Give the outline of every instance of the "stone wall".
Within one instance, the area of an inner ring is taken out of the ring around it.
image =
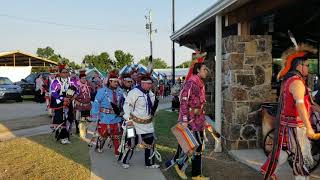
[[[207,78],[206,79],[206,100],[205,109],[206,115],[210,116],[213,120],[214,119],[215,103],[215,62],[214,57],[215,59],[215,53],[211,52],[207,52],[207,55],[205,61],[206,66],[210,69],[210,72]]]
[[[223,148],[229,149],[244,149],[260,147],[261,141],[261,121],[256,111],[260,108],[261,103],[266,102],[273,102],[275,98],[273,96],[271,87],[272,65],[272,54],[271,56],[272,41],[271,36],[248,35],[244,36],[230,36],[223,39],[223,50],[222,73],[222,83],[223,105],[222,114],[223,112],[222,131],[222,135],[226,137],[223,142]]]

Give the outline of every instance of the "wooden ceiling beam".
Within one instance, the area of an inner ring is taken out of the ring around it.
[[[243,6],[231,12],[226,15],[226,18],[228,18],[228,25],[236,24],[240,22],[244,22],[249,21],[255,17],[266,13],[266,12],[278,9],[284,6],[301,0],[276,0],[271,2],[270,4],[270,0],[261,0],[259,1],[254,1]]]

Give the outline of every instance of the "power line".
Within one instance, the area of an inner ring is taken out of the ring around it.
[[[1,17],[6,17],[12,19],[18,20],[26,22],[30,22],[44,24],[59,26],[64,27],[74,28],[79,29],[94,30],[99,31],[103,31],[107,29],[93,27],[83,26],[72,25],[60,23],[49,21],[35,19],[22,17],[16,16],[5,14],[0,14]]]
[[[22,21],[27,23],[29,22],[34,23],[51,25],[56,26],[71,28],[76,29],[84,30],[99,31],[109,31],[109,32],[111,31],[105,28],[94,27],[86,26],[71,25],[69,24],[59,23],[51,21],[42,20],[31,18],[22,17],[5,14],[0,13],[0,17],[3,17],[16,20]],[[116,30],[113,30],[113,32],[133,33],[138,34],[143,34],[146,32],[140,31],[134,31],[130,30],[129,31],[130,27],[124,27],[122,24],[122,27]],[[126,28],[126,30],[124,29],[122,28]]]

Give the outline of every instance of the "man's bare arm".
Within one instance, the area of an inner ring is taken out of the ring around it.
[[[302,81],[298,80],[294,80],[296,81],[292,82],[289,88],[290,92],[291,92],[296,103],[296,106],[299,116],[303,121],[307,129],[307,136],[312,139],[318,139],[320,138],[320,134],[319,133],[315,134],[313,129],[312,128],[309,118],[309,113],[308,113],[304,103],[305,89],[305,87]]]

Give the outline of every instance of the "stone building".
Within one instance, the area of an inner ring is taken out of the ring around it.
[[[287,35],[288,29],[293,32],[298,42],[306,42],[319,48],[320,36],[320,18],[319,13],[320,1],[314,0],[305,1],[299,0],[220,0],[180,29],[172,34],[171,39],[179,45],[208,52],[206,62],[212,72],[206,82],[207,97],[206,112],[215,119],[216,129],[221,132],[224,137],[221,142],[222,148],[228,150],[254,148],[260,148],[262,139],[261,134],[262,125],[258,110],[263,102],[277,102],[276,89],[273,89],[275,82],[273,82],[274,75],[278,73],[273,71],[273,59],[280,58],[283,51],[292,45]],[[221,151],[221,147],[217,146],[215,151]]]

